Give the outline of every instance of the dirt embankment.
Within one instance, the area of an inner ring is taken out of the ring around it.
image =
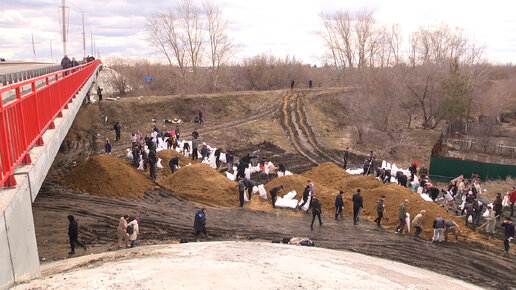
[[[141,174],[137,170],[121,160],[117,157],[110,155],[100,155],[91,157],[73,170],[61,177],[61,180],[68,186],[78,191],[89,193],[102,196],[127,197],[143,197],[146,191],[154,187],[153,182]]]

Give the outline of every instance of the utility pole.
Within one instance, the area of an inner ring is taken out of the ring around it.
[[[32,44],[34,58],[34,62],[36,61],[36,57],[35,46],[34,41],[33,32],[31,32]]]
[[[86,52],[84,51],[86,51],[85,30],[84,12],[85,11],[82,11],[82,18],[83,34],[82,32],[83,36],[83,59],[86,55]]]
[[[63,55],[66,55],[67,53],[66,49],[67,35],[66,15],[66,11],[65,0],[62,0],[62,7],[61,5],[62,11],[62,30],[63,36],[62,34],[63,46]]]
[[[50,38],[50,51],[51,55],[52,63],[54,63],[53,55],[52,42]]]
[[[93,38],[92,33],[90,30],[90,40],[91,52],[92,57],[94,53]]]

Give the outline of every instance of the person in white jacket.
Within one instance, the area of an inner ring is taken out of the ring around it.
[[[139,227],[138,222],[141,220],[137,217],[127,225],[129,226],[127,227],[133,226],[133,230],[132,233],[129,233],[130,247],[133,248],[134,248],[136,243],[138,232],[139,234]]]

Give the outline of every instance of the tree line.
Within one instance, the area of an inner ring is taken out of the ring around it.
[[[453,28],[446,24],[420,27],[405,40],[400,24],[386,25],[377,21],[373,10],[364,9],[357,11],[344,10],[319,14],[324,28],[320,33],[326,47],[321,58],[324,65],[317,67],[304,64],[294,57],[279,58],[269,54],[262,54],[239,61],[234,61],[239,49],[227,33],[227,20],[223,18],[222,10],[211,1],[178,0],[166,11],[160,11],[148,19],[147,32],[149,43],[161,53],[167,63],[152,63],[146,60],[109,59],[108,64],[120,74],[114,74],[112,81],[120,94],[155,94],[202,93],[247,90],[271,90],[288,88],[291,80],[296,80],[296,88],[306,88],[310,79],[315,86],[327,87],[344,86],[353,88],[353,92],[341,97],[342,106],[346,106],[347,118],[353,121],[353,129],[360,138],[369,127],[384,130],[402,126],[410,127],[416,124],[427,130],[459,120],[467,122],[480,114],[497,114],[503,109],[504,99],[514,92],[514,68],[510,66],[496,66],[489,63],[485,56],[485,48],[474,41],[461,28]],[[144,83],[143,75],[153,75],[153,83]]]

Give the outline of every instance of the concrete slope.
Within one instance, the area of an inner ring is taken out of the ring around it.
[[[300,287],[310,289],[326,288],[381,289],[479,289],[481,288],[456,279],[404,264],[345,251],[261,242],[217,242],[195,243],[149,246],[101,254],[92,255],[50,263],[42,266],[43,277],[26,284],[17,285],[14,289],[129,289],[133,288],[146,289],[240,289],[244,288],[261,289],[291,289]]]

